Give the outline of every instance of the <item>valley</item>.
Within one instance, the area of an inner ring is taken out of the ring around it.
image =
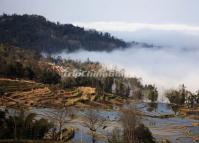
[[[91,142],[92,138],[87,127],[83,125],[85,121],[86,123],[85,114],[88,110],[93,110],[99,113],[105,120],[105,122],[102,127],[99,128],[97,132],[96,139],[97,143],[108,143],[107,140],[113,129],[118,128],[118,129],[122,128],[122,123],[120,119],[120,115],[123,109],[128,108],[128,106],[135,106],[138,115],[141,115],[141,120],[151,131],[157,142],[163,142],[167,140],[173,142],[190,142],[194,141],[197,142],[199,127],[197,123],[199,123],[197,119],[199,114],[197,113],[195,115],[195,119],[192,118],[192,116],[185,116],[179,112],[177,116],[172,109],[171,105],[166,103],[156,103],[157,105],[151,107],[150,103],[145,102],[137,100],[137,101],[130,98],[124,98],[116,96],[112,94],[106,94],[106,98],[104,99],[95,96],[95,89],[90,87],[79,87],[77,88],[64,90],[54,89],[43,84],[25,80],[14,80],[12,79],[0,78],[1,88],[7,93],[1,99],[1,109],[6,107],[8,110],[12,109],[16,110],[20,108],[24,108],[28,112],[37,114],[38,118],[43,117],[51,121],[51,119],[49,114],[58,113],[62,110],[63,105],[66,106],[67,112],[70,112],[70,116],[66,116],[67,119],[64,123],[63,127],[70,128],[74,129],[74,136],[71,141],[74,142]],[[199,106],[197,110],[199,113]]]

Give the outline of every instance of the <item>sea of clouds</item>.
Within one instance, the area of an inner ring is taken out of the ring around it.
[[[110,26],[110,22],[107,27],[102,28],[102,25],[91,25],[85,23],[76,25],[83,25],[87,28],[94,28],[103,31],[107,31],[111,33],[115,36],[128,41],[134,41],[143,42],[156,45],[161,47],[147,48],[140,45],[133,46],[125,50],[115,50],[111,52],[98,52],[78,51],[74,53],[67,53],[63,52],[55,56],[61,55],[64,58],[68,58],[82,60],[87,60],[87,58],[93,61],[98,61],[109,66],[116,66],[119,68],[124,68],[126,72],[132,76],[141,77],[144,84],[145,83],[151,83],[156,85],[162,94],[166,89],[174,88],[178,88],[180,84],[184,84],[190,90],[194,92],[199,89],[199,29],[198,27],[183,25],[141,25],[136,27],[132,25],[132,29],[129,25],[118,26],[118,29]],[[125,27],[129,27],[129,29]]]

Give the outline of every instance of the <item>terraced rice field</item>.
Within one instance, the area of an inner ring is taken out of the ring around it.
[[[71,98],[77,94],[77,92],[76,90],[66,91],[53,91],[47,86],[40,83],[33,82],[29,81],[16,80],[0,79],[0,91],[1,91],[3,95],[1,99],[1,105],[13,107],[14,106],[20,105],[21,106],[40,106],[38,107],[47,106],[58,106],[67,100],[64,95],[68,95],[67,98],[71,97]]]
[[[32,82],[34,81],[19,80],[5,79],[1,78],[0,81],[0,89],[2,96],[0,104],[2,106],[17,107],[15,106],[36,107],[52,107],[54,108],[65,105],[71,106],[72,105],[84,104],[91,105],[96,105],[100,106],[106,102],[114,101],[116,103],[121,101],[121,99],[116,100],[114,95],[112,94],[105,93],[105,101],[100,97],[95,95],[95,88],[87,87],[79,87],[74,89],[70,89],[64,90],[58,89],[54,90],[54,89],[46,85],[40,83]]]

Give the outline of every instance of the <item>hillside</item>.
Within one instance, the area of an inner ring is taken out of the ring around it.
[[[0,16],[0,43],[5,43],[24,48],[28,48],[36,50],[42,52],[49,52],[47,53],[59,52],[63,50],[70,52],[77,50],[82,49],[90,51],[110,51],[114,49],[127,47],[127,43],[110,35],[109,33],[104,33],[93,30],[86,30],[83,28],[77,27],[70,24],[66,24],[54,23],[47,20],[44,17],[36,15],[9,15],[3,14],[5,15]]]
[[[109,76],[103,78],[99,76],[82,76],[78,77],[70,76],[64,76],[65,69],[64,71],[58,69],[62,69],[66,68],[69,71],[81,70],[84,71],[104,71],[107,73],[113,72],[116,73],[120,73],[121,71],[113,70],[115,71],[105,69],[100,63],[96,62],[88,61],[90,60],[84,62],[71,60],[61,59],[59,58],[55,59],[51,57],[43,57],[38,53],[32,50],[32,51],[25,49],[9,45],[0,44],[0,77],[5,78],[29,80],[44,84],[57,85],[60,89],[73,88],[83,86],[92,87],[96,88],[97,95],[106,95],[103,93],[109,93],[113,92],[112,85],[115,84],[115,88],[114,91],[116,95],[124,96],[125,97],[129,95],[130,85],[137,89],[142,90],[143,86],[137,78],[132,78],[124,79],[123,77]],[[5,93],[7,91],[1,90]],[[2,87],[1,83],[0,84]]]
[[[101,105],[106,106],[112,106],[111,103],[120,104],[121,102],[122,97],[116,96],[110,93],[105,93],[106,97],[106,104],[108,105],[103,104],[105,103],[100,96],[96,95],[96,91],[95,88],[87,87],[80,87],[68,89],[66,90],[43,84],[27,80],[16,80],[5,78],[0,78],[0,86],[1,84],[0,90],[5,93],[2,95],[0,94],[1,96],[0,105],[11,107],[15,107],[18,105],[25,107],[31,107],[29,106],[36,107],[59,107],[64,103],[69,106],[74,105],[93,105],[97,106]]]

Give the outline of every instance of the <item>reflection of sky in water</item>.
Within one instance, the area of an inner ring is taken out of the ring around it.
[[[80,132],[80,131],[76,131],[78,132],[75,132],[75,135],[73,139],[71,140],[76,143],[77,142],[81,142],[81,140],[86,143],[92,143],[92,137],[90,135],[83,133]],[[96,141],[96,143],[107,143],[109,142],[101,141]]]
[[[192,122],[198,122],[197,120],[193,120],[185,118],[179,118],[181,117],[163,119],[157,118],[145,117],[145,115],[142,119],[142,122],[149,127],[153,134],[154,133],[158,135],[155,135],[155,138],[167,137],[174,142],[177,138],[179,140],[178,141],[183,143],[192,142],[192,138],[190,138],[186,137],[183,133],[185,129],[179,130],[176,131],[176,132],[165,132],[165,129],[174,126],[188,126],[186,131],[190,130],[193,135],[198,135],[199,133],[199,127],[188,127],[192,125]],[[88,129],[82,126],[82,124],[78,123],[72,123],[70,124],[65,125],[68,126],[72,126],[76,128],[78,130],[76,130],[74,138],[71,140],[75,142],[80,141],[82,137],[83,142],[90,143],[92,139],[90,135],[88,133]],[[149,114],[155,114],[159,115],[167,113],[172,113],[171,109],[167,104],[161,103],[158,104],[156,111],[149,112],[147,111],[148,105],[147,103],[142,103],[136,105],[138,109],[144,111]],[[106,111],[101,109],[97,111],[100,115],[106,118],[107,120],[112,121],[116,123],[119,119],[119,111]],[[101,127],[98,131],[106,136],[109,132],[107,130],[103,130]],[[36,108],[38,109],[33,109],[34,112],[38,113],[42,113],[44,109],[42,108]],[[84,109],[75,113],[80,116],[84,116]],[[44,110],[49,111],[54,111],[56,110],[48,109],[47,108]],[[169,136],[161,135],[165,133],[165,134],[169,134]],[[96,143],[104,143],[103,141],[99,141]],[[175,128],[174,127],[174,131],[175,131]],[[182,137],[184,138],[179,138]]]

